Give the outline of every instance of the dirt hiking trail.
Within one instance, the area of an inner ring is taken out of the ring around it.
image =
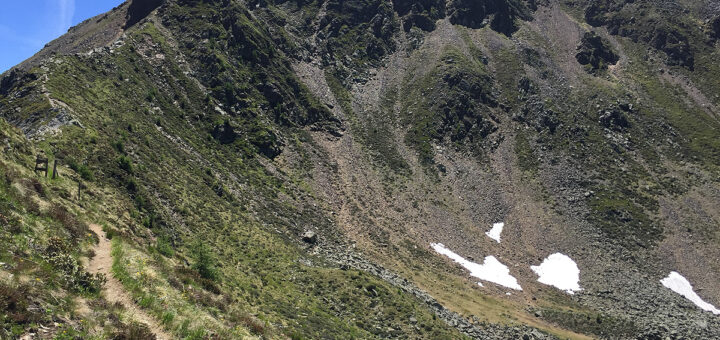
[[[89,262],[89,271],[92,273],[100,273],[105,274],[107,281],[103,288],[105,298],[112,303],[120,303],[129,313],[134,320],[148,326],[151,331],[155,334],[158,340],[170,340],[174,338],[171,335],[167,334],[154,318],[149,315],[136,304],[122,285],[112,274],[111,269],[113,261],[111,254],[111,243],[102,229],[102,227],[96,224],[91,224],[90,229],[98,235],[99,242],[94,249],[95,255]]]

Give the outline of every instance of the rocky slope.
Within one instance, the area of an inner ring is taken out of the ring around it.
[[[1,76],[0,103],[3,181],[0,212],[3,221],[0,294],[4,299],[0,336],[155,337],[130,311],[139,307],[175,338],[513,338],[706,339],[720,334],[720,319],[663,286],[660,281],[672,271],[681,272],[705,301],[720,306],[720,208],[720,121],[719,8],[711,1],[568,1],[358,0],[342,1],[134,0],[74,28],[29,60]],[[84,264],[98,240],[88,224],[100,224],[112,239],[113,274],[138,306],[107,303],[102,278],[86,273]],[[516,291],[468,276],[468,272],[430,247],[440,242],[464,258],[477,263],[492,255],[506,265],[523,289]],[[541,283],[531,268],[558,251],[578,263],[581,290],[573,295]],[[60,178],[38,178],[31,172],[39,152],[59,162]],[[506,223],[499,243],[484,234],[496,222]]]

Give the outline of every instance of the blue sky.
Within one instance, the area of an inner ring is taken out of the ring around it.
[[[0,73],[30,57],[42,48],[45,44],[62,35],[72,26],[96,15],[106,12],[125,1],[123,0],[5,0],[0,5]]]

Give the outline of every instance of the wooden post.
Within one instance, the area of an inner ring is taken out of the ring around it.
[[[82,200],[81,199],[81,196],[82,182],[80,181],[78,181],[78,195],[77,193],[78,201]]]
[[[40,171],[45,171],[45,177],[49,176],[48,175],[48,159],[38,155],[36,159],[35,170],[35,172]]]
[[[54,160],[53,174],[52,179],[55,179],[60,176],[57,173],[57,159]]]

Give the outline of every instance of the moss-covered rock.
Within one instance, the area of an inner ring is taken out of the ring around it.
[[[449,2],[448,9],[448,13],[451,23],[473,28],[480,28],[489,24],[492,29],[509,36],[519,28],[515,20],[530,20],[532,17],[530,11],[522,0],[499,0],[485,1],[463,0],[454,0]]]
[[[581,44],[577,47],[578,53],[576,54],[576,58],[579,63],[586,66],[586,70],[591,73],[595,73],[607,69],[608,65],[613,65],[617,63],[619,59],[618,55],[613,50],[609,43],[599,36],[594,32],[587,32],[582,36]]]
[[[417,27],[425,31],[431,31],[435,29],[435,21],[445,17],[445,13],[446,9],[444,0],[429,0],[419,1],[393,0],[393,5],[395,10],[402,19],[403,23],[403,29],[408,32],[413,27]]]
[[[663,52],[667,55],[666,64],[671,65],[679,65],[693,70],[694,65],[694,53],[688,42],[700,33],[689,22],[681,8],[674,6],[655,6],[649,1],[606,0],[604,1],[590,1],[585,9],[585,21],[594,26],[606,26],[611,34],[630,38],[635,41],[642,41]]]

